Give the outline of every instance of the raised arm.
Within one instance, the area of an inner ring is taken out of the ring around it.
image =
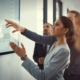
[[[23,35],[28,38],[36,42],[44,44],[51,45],[56,41],[56,38],[51,36],[42,36],[30,31],[31,30],[26,29],[18,24],[10,20],[4,20],[7,22],[6,26],[7,28],[11,26],[15,28],[16,29],[11,32],[13,32],[20,31],[22,35]]]
[[[27,56],[25,48],[23,44],[21,43],[22,48],[17,46],[14,42],[10,42],[10,45],[11,47],[20,58],[21,56],[22,61],[23,59],[24,61],[22,64],[22,65],[32,76],[38,80],[55,80],[56,77],[54,76],[57,75],[59,73],[60,74],[61,73],[60,77],[61,75],[61,79],[59,80],[63,80],[62,77],[63,76],[62,73],[68,66],[70,62],[70,51],[66,48],[67,49],[63,48],[59,49],[60,50],[56,52],[56,50],[54,55],[54,51],[50,53],[52,53],[52,56],[51,54],[47,54],[45,58],[44,65],[44,70],[41,71],[38,66],[31,61]],[[49,56],[50,58],[48,61]]]
[[[44,65],[44,70],[41,71],[38,67],[38,66],[33,63],[30,59],[27,59],[27,60],[23,62],[22,66],[35,78],[38,80],[53,80],[54,75],[63,70],[67,68],[69,64],[69,58],[68,60],[69,56],[69,51],[65,49],[60,49],[62,50],[59,50],[57,55],[56,56],[52,56],[52,58],[50,62],[46,65]]]
[[[36,33],[26,29],[25,30],[22,34],[22,31],[21,34],[34,41],[38,43],[44,44],[51,45],[56,41],[56,38],[52,36],[43,36],[39,35]]]

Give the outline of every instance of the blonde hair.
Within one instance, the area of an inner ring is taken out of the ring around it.
[[[78,17],[80,14],[78,11],[72,10],[67,13],[71,13],[75,14],[75,17]]]

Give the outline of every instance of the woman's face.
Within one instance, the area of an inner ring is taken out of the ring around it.
[[[65,35],[65,31],[66,27],[65,29],[60,19],[59,19],[57,20],[56,20],[53,26],[53,31],[52,32],[53,34],[51,35],[58,37],[58,36],[62,36]]]

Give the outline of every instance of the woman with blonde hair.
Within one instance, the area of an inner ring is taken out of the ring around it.
[[[75,36],[74,34],[75,41],[75,45],[78,51],[79,50],[80,52],[80,14],[77,18],[76,16],[75,23],[75,27],[76,25],[75,30]]]

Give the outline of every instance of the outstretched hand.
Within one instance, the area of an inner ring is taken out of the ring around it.
[[[4,20],[7,22],[6,27],[7,28],[12,26],[12,27],[16,29],[11,32],[13,33],[19,31],[23,32],[25,29],[26,28],[22,27],[18,24],[17,23],[10,20]]]
[[[13,42],[10,42],[10,45],[11,47],[14,51],[19,57],[22,57],[26,55],[26,51],[24,45],[21,43],[22,48],[18,46]]]

